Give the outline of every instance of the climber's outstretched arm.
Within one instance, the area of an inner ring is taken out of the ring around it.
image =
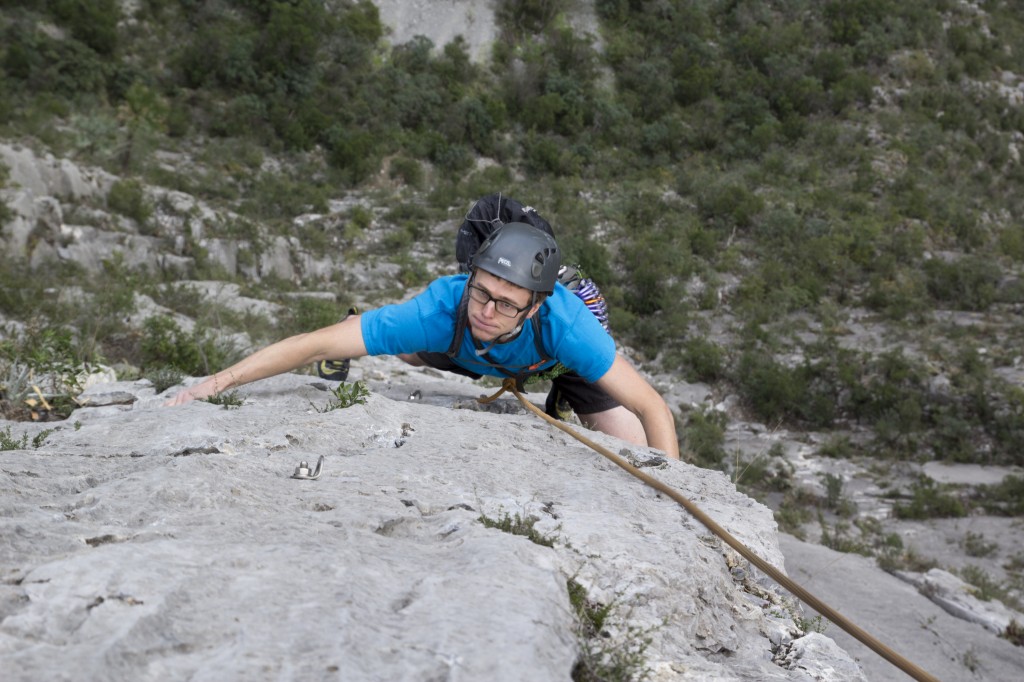
[[[353,315],[339,323],[307,333],[292,336],[257,351],[235,364],[208,377],[198,384],[182,391],[164,405],[179,405],[195,399],[206,398],[249,383],[294,370],[325,359],[335,360],[360,357],[366,355],[359,315]]]

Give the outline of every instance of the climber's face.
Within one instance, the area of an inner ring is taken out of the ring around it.
[[[468,283],[470,297],[468,312],[468,319],[471,332],[475,338],[483,342],[491,341],[513,330],[525,320],[535,314],[540,304],[531,304],[533,297],[530,291],[484,271],[478,269]]]

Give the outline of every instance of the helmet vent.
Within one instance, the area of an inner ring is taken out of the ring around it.
[[[537,252],[534,257],[534,261],[532,264],[532,276],[535,278],[539,278],[543,272],[544,266],[553,251],[551,248],[546,248]]]

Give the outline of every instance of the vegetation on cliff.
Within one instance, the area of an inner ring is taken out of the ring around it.
[[[617,336],[664,369],[731,389],[761,421],[819,428],[853,424],[870,427],[874,438],[849,449],[899,457],[1021,463],[1024,441],[1024,393],[1011,377],[1020,364],[1023,240],[1020,148],[1024,126],[1024,16],[1007,0],[775,0],[596,0],[602,47],[567,24],[570,0],[502,0],[497,4],[500,35],[488,65],[473,63],[460,40],[441,46],[422,38],[390,47],[375,6],[364,0],[141,0],[5,0],[0,3],[0,137],[34,140],[56,154],[104,167],[124,179],[109,207],[160,236],[136,183],[179,189],[238,214],[225,233],[252,225],[298,237],[312,249],[349,248],[367,218],[356,213],[335,234],[294,226],[295,215],[326,211],[328,200],[350,190],[375,191],[391,229],[383,249],[402,266],[402,286],[418,286],[428,274],[410,254],[430,226],[488,191],[503,190],[540,208],[555,226],[563,245],[601,284],[610,301]],[[113,262],[102,311],[81,322],[94,342],[75,346],[76,358],[145,361],[142,342],[116,326],[125,310],[113,284],[158,290],[161,273],[125,273]],[[12,264],[4,269],[0,300],[4,314],[22,320],[27,308],[44,308],[45,291],[29,298],[31,276]],[[851,344],[851,311],[888,329],[881,352]],[[290,322],[302,326],[330,314],[317,308]],[[196,248],[196,276],[213,276]],[[973,315],[969,334],[949,314]],[[211,326],[226,324],[226,316],[210,315]],[[25,353],[8,342],[7,357]]]

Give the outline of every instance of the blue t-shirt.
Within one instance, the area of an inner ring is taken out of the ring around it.
[[[469,276],[464,274],[439,278],[430,284],[425,291],[406,302],[368,311],[361,316],[361,328],[368,355],[390,355],[421,352],[446,352],[451,343],[458,317],[458,307]],[[557,283],[554,293],[546,298],[539,311],[543,347],[553,360],[538,366],[537,370],[549,369],[558,361],[590,382],[596,382],[610,369],[615,358],[615,342],[578,296]],[[526,321],[520,334],[510,342],[496,344],[488,349],[488,355],[502,367],[515,374],[535,365],[542,359],[537,352],[532,321]],[[452,360],[461,367],[479,374],[506,376],[477,355],[468,324],[458,353]]]

